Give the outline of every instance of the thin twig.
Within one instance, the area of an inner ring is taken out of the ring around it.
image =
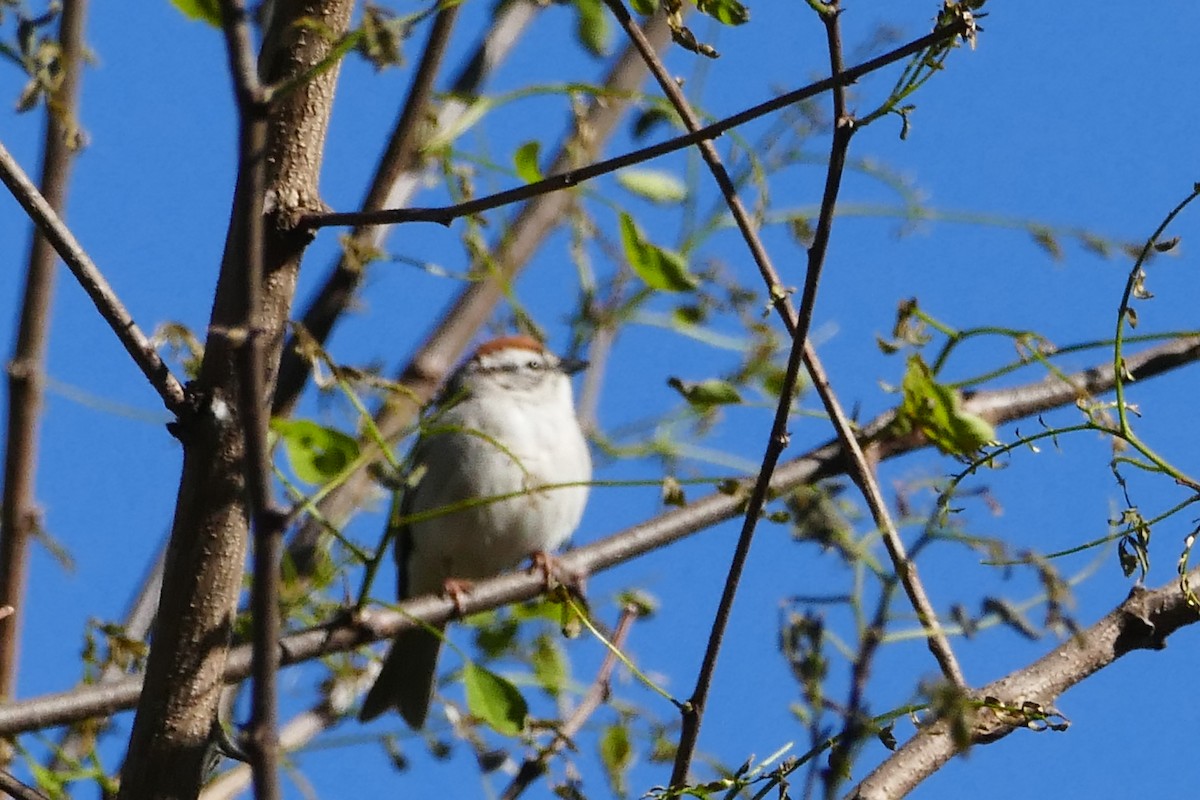
[[[522,572],[479,582],[461,601],[460,610],[450,598],[422,597],[403,603],[394,610],[366,610],[355,620],[346,620],[282,637],[283,664],[294,664],[353,649],[372,642],[393,639],[398,632],[422,623],[435,623],[463,613],[476,613],[534,597],[545,590],[544,577]],[[584,576],[603,571],[707,529],[743,513],[745,492],[716,492],[599,541],[574,549],[562,556],[564,569]],[[90,685],[0,706],[0,737],[110,715],[136,704],[142,679],[134,677],[107,685]],[[964,401],[964,413],[981,415],[995,426],[1074,404],[1081,390],[1096,394],[1112,390],[1111,362],[1072,374],[1067,381],[1053,379],[1000,390],[979,392]],[[845,472],[847,459],[835,439],[779,466],[770,489],[777,494]],[[1126,366],[1138,380],[1145,381],[1200,360],[1200,337],[1156,346],[1126,358]],[[889,429],[896,413],[891,410],[862,426],[864,436],[873,440],[880,459],[911,453],[929,444],[918,435],[909,435],[884,443],[876,439]],[[225,683],[239,682],[250,674],[251,650],[246,646],[232,649],[223,672]]]
[[[99,270],[52,207],[40,193],[5,147],[0,143],[0,178],[62,259],[163,401],[166,408],[175,415],[182,415],[188,406],[185,390],[162,360],[149,340],[120,301]]]
[[[244,217],[233,224],[242,230],[240,255],[244,260],[244,312],[241,339],[237,346],[238,383],[238,415],[244,438],[244,469],[254,546],[253,577],[251,588],[253,670],[250,718],[246,740],[257,800],[276,800],[280,797],[277,704],[277,681],[281,624],[279,607],[280,569],[283,535],[283,518],[274,505],[271,488],[271,464],[267,430],[268,420],[264,326],[259,322],[263,299],[265,237],[266,151],[269,104],[256,70],[247,14],[241,0],[221,0],[222,18],[239,121],[239,183],[245,187],[244,200],[236,205]]]
[[[859,487],[887,549],[897,575],[927,634],[926,642],[948,681],[960,687],[965,686],[965,680],[947,638],[938,625],[936,613],[918,576],[916,565],[910,561],[872,469],[842,408],[831,388],[825,371],[813,348],[806,343],[809,373],[828,413],[844,449],[852,457],[849,473]],[[855,120],[847,115],[844,88],[840,86],[833,90],[834,130],[826,192],[822,202],[821,212],[810,251],[809,276],[813,275],[813,259],[818,255],[823,258],[832,224],[837,192],[850,140],[857,128]],[[825,25],[832,70],[837,73],[841,68],[840,6],[835,2],[826,4],[820,15]],[[800,312],[813,307],[808,303],[810,282],[806,279]],[[817,287],[810,285],[814,294]]]
[[[837,75],[780,96],[690,133],[604,161],[566,172],[553,174],[543,180],[460,204],[442,207],[395,209],[370,213],[350,212],[307,215],[300,220],[300,226],[312,229],[332,226],[421,222],[434,222],[445,226],[455,219],[575,186],[596,177],[713,139],[727,131],[788,106],[830,90],[836,85],[846,85],[889,64],[961,34],[966,28],[960,20]]]
[[[772,472],[786,444],[790,401],[801,361],[810,362],[810,372],[823,373],[815,353],[807,341],[823,259],[826,252],[849,140],[855,128],[845,112],[844,83],[837,79],[844,74],[836,6],[830,6],[822,15],[828,35],[833,87],[835,129],[823,201],[813,244],[809,251],[809,264],[799,314],[793,312],[776,272],[711,141],[697,143],[703,157],[712,172],[736,222],[769,289],[774,305],[784,319],[793,340],[793,350],[787,366],[781,397],[757,483],[747,504],[746,521],[732,561],[693,695],[683,714],[683,725],[672,778],[672,786],[683,786],[698,741],[699,729],[720,647],[752,539],[758,516],[764,503]],[[619,0],[606,0],[606,4],[642,53],[663,90],[691,132],[700,130],[699,121],[656,55],[639,37],[626,8]],[[841,418],[839,405],[827,382],[813,379],[823,387],[821,395],[836,423]],[[867,499],[882,527],[894,529],[885,509]],[[863,459],[854,462],[859,483],[874,483]],[[843,435],[851,435],[848,425],[841,429]]]
[[[622,610],[610,642],[615,650],[609,650],[592,684],[570,717],[556,729],[556,736],[550,744],[535,754],[526,758],[510,783],[500,795],[501,800],[515,800],[536,780],[545,773],[551,757],[562,750],[582,728],[609,695],[612,674],[619,661],[616,651],[623,649],[632,626],[639,616],[638,609],[628,604]]]
[[[36,789],[21,782],[6,770],[0,769],[0,789],[7,793],[15,800],[50,800],[47,796]]]
[[[43,400],[46,349],[51,318],[56,256],[47,237],[34,228],[13,355],[7,367],[9,392],[3,494],[0,504],[0,607],[11,607],[14,611],[0,626],[0,699],[14,697],[28,563],[28,542],[42,524],[36,496],[38,441]],[[78,99],[85,54],[83,38],[87,8],[87,0],[66,0],[62,7],[58,38],[61,82],[48,97],[41,178],[42,193],[49,207],[60,213],[64,208],[71,165],[82,138],[79,132]]]

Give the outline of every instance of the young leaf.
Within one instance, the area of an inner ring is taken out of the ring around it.
[[[220,9],[218,0],[171,0],[171,3],[189,19],[202,21],[214,27],[220,28],[222,23]]]
[[[718,405],[739,404],[743,401],[736,388],[731,384],[725,381],[714,379],[697,382],[684,381],[676,377],[671,377],[668,381],[668,385],[680,393],[687,401],[691,405],[701,411],[706,411]]]
[[[626,257],[635,273],[651,288],[663,291],[679,292],[694,290],[698,285],[698,279],[688,271],[683,257],[679,254],[659,247],[645,240],[641,232],[629,214],[623,212],[620,217],[621,238]]]
[[[634,757],[627,728],[620,724],[612,724],[607,727],[601,736],[599,744],[600,755],[609,783],[615,794],[622,795],[626,794],[625,777]]]
[[[271,429],[281,437],[292,469],[300,480],[312,484],[323,484],[334,478],[359,456],[359,446],[355,439],[339,431],[322,426],[309,420],[291,420],[277,419],[271,421]]]
[[[659,170],[629,168],[617,173],[616,179],[619,184],[628,191],[656,203],[663,204],[679,203],[687,197],[687,189],[683,181],[671,173]]]
[[[969,455],[995,440],[995,430],[986,420],[963,410],[961,397],[957,391],[937,383],[928,367],[918,354],[909,357],[902,387],[903,399],[900,411],[901,418],[920,430],[944,453],[956,455]]]
[[[539,686],[552,697],[557,697],[566,685],[569,677],[568,665],[562,649],[552,637],[542,634],[535,639],[532,659],[534,674]]]
[[[472,715],[479,718],[502,735],[517,736],[524,730],[528,713],[528,706],[516,686],[502,677],[474,663],[467,663],[463,673],[468,709]]]
[[[588,52],[595,56],[603,56],[607,54],[610,37],[608,23],[608,14],[601,0],[574,0],[577,14],[577,36],[580,42]]]
[[[640,15],[648,16],[654,13],[658,8],[658,0],[630,0],[630,5],[634,12]]]
[[[540,143],[534,139],[521,145],[514,156],[514,165],[519,178],[528,183],[533,183],[542,179],[542,174],[539,167]]]
[[[433,153],[442,150],[475,125],[492,109],[495,104],[494,100],[484,97],[479,97],[474,99],[453,124],[444,130],[439,131],[421,148],[424,153]]]
[[[714,18],[726,25],[736,26],[746,23],[749,18],[749,10],[737,0],[696,0],[697,8],[703,13]]]

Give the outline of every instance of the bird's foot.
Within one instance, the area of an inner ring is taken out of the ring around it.
[[[465,597],[474,587],[474,582],[466,579],[449,578],[444,581],[443,588],[443,593],[452,601],[459,616],[463,616],[466,614],[464,605]]]
[[[584,573],[568,569],[561,559],[546,551],[537,551],[531,555],[531,572],[539,572],[544,576],[546,592],[550,592],[559,586],[565,586],[574,594],[583,596],[586,577]]]

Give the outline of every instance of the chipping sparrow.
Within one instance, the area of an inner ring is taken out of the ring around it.
[[[415,522],[399,531],[395,545],[400,599],[444,591],[455,581],[490,577],[535,554],[551,551],[566,541],[580,521],[589,489],[584,485],[538,490],[542,485],[583,484],[592,477],[589,452],[575,414],[569,375],[583,367],[583,362],[561,361],[530,336],[506,336],[484,343],[450,380],[442,408],[434,414],[415,447],[412,461],[417,483],[406,490],[401,511],[406,516],[477,499],[508,497]],[[394,705],[413,728],[422,727],[430,705],[441,638],[419,626],[402,632],[396,639],[378,677],[363,703],[359,718],[368,721]]]

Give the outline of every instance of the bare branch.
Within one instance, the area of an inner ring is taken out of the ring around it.
[[[1136,586],[1125,601],[1086,631],[1074,636],[1032,664],[986,686],[972,694],[983,703],[968,722],[972,744],[992,743],[1031,722],[1029,714],[1054,713],[1054,704],[1064,691],[1138,649],[1161,650],[1169,637],[1179,629],[1200,621],[1200,612],[1189,604],[1177,579],[1150,591]],[[939,720],[925,727],[876,769],[846,796],[855,800],[893,800],[907,795],[960,751],[949,731],[950,721]],[[1193,570],[1189,577],[1193,581],[1200,578],[1200,570]]]
[[[0,143],[0,178],[62,259],[163,401],[167,409],[178,416],[186,411],[187,401],[184,389],[159,356],[151,343],[132,318],[98,269],[52,207],[36,188],[6,148]]]
[[[28,541],[42,523],[36,497],[38,441],[43,400],[43,383],[56,259],[50,240],[34,228],[13,355],[8,365],[8,410],[3,495],[0,505],[0,607],[9,606],[15,611],[0,626],[0,698],[12,698],[15,693],[19,647],[28,563]],[[87,10],[87,0],[65,0],[58,30],[62,81],[48,99],[41,179],[42,194],[48,207],[59,214],[64,210],[70,169],[81,139],[78,128],[78,97],[84,60],[83,35]]]
[[[433,85],[459,10],[458,4],[440,10],[434,20],[408,95],[363,204],[364,212],[404,203],[416,188],[417,154],[421,142],[428,135],[423,123],[433,91]],[[382,245],[388,232],[385,226],[359,226],[354,229],[342,247],[342,253],[314,299],[304,312],[301,323],[306,333],[323,344],[350,303],[364,275],[365,263]],[[297,337],[292,335],[284,349],[272,409],[274,416],[286,416],[298,398],[311,370],[311,360],[297,350]],[[440,110],[438,129],[450,124],[449,118],[467,108],[465,103],[452,99]],[[530,5],[523,3],[513,3],[503,17],[515,12],[531,13]],[[463,86],[462,92],[474,88]]]
[[[268,440],[268,392],[265,382],[269,323],[260,319],[263,310],[267,131],[269,103],[256,71],[247,14],[241,0],[221,0],[220,7],[238,113],[239,144],[238,169],[246,200],[237,206],[245,216],[232,222],[241,231],[242,247],[231,249],[232,271],[244,275],[245,285],[240,337],[234,346],[237,352],[238,418],[241,422],[244,451],[243,467],[254,544],[251,601],[253,665],[250,718],[245,742],[254,778],[255,795],[258,800],[276,800],[280,797],[277,704],[277,681],[281,624],[279,604],[280,568],[284,530],[283,516],[273,502],[270,448]]]
[[[344,621],[282,637],[283,664],[294,664],[393,637],[400,631],[414,625],[417,618],[433,624],[454,617],[461,611],[469,615],[538,596],[545,588],[544,578],[531,574],[511,574],[480,582],[464,597],[458,598],[463,608],[456,608],[455,601],[444,597],[418,597],[399,606],[402,611],[369,610],[353,621]],[[603,571],[742,514],[745,494],[717,492],[595,543],[572,550],[563,556],[563,568],[583,575]],[[87,685],[63,692],[0,706],[0,737],[112,714],[134,706],[141,688],[141,679],[133,677],[107,685]],[[1073,404],[1082,387],[1095,394],[1112,390],[1112,374],[1105,376],[1106,365],[1071,375],[1067,382],[1054,378],[1015,388],[977,393],[964,403],[965,412],[984,415],[996,425]],[[778,467],[770,487],[777,494],[844,472],[846,460],[836,439]],[[1153,347],[1127,358],[1127,364],[1142,381],[1200,360],[1200,336]],[[222,679],[229,684],[245,679],[250,671],[250,647],[232,649]],[[910,435],[877,450],[883,459],[919,450],[928,444],[919,435]],[[878,437],[896,417],[890,411],[863,426],[861,438]]]
[[[442,207],[395,209],[369,213],[351,212],[309,215],[300,221],[300,225],[313,229],[331,226],[427,222],[447,225],[455,219],[526,200],[571,187],[604,174],[693,146],[699,142],[712,139],[740,125],[827,91],[838,85],[846,85],[889,64],[961,34],[965,29],[964,23],[956,21],[908,44],[847,70],[837,77],[831,77],[765,102],[696,131],[604,161],[566,172],[555,172],[543,180],[457,205]]]
[[[6,770],[0,769],[0,789],[7,793],[15,800],[50,800],[47,796],[36,789],[21,782]]]

